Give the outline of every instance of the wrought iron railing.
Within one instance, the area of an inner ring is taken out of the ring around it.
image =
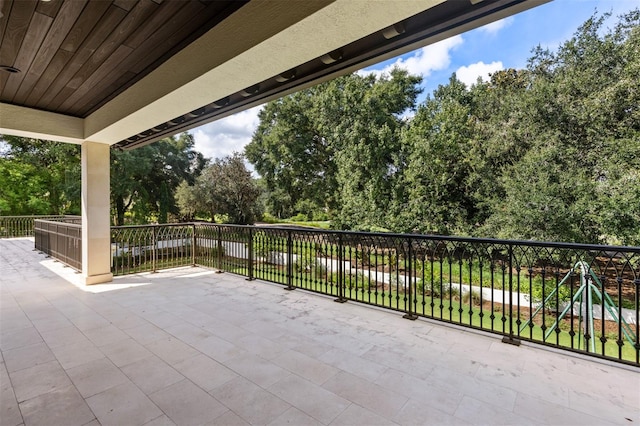
[[[287,289],[301,289],[334,296],[338,302],[355,301],[402,312],[407,319],[424,317],[501,335],[508,344],[529,341],[640,366],[640,247],[626,247],[418,235],[344,232],[305,229],[189,223],[185,224],[112,227],[112,272],[117,275],[198,264],[228,272],[281,284]],[[46,233],[66,238],[65,243],[55,238],[43,241],[40,232],[36,232],[36,243],[62,260],[79,268],[80,238],[79,225],[50,222]]]
[[[59,220],[49,220],[35,219],[34,224],[35,249],[55,258],[78,271],[82,271],[82,228],[79,217],[71,218],[56,218]]]
[[[73,223],[80,223],[82,219],[78,216],[66,215],[33,215],[29,216],[0,216],[0,238],[4,238],[25,237],[34,236],[34,221],[37,219],[63,221]]]
[[[410,319],[425,317],[502,335],[505,342],[516,343],[525,340],[640,366],[640,247],[623,247],[418,235],[357,233],[284,228],[262,228],[227,225],[200,224],[195,227],[197,249],[195,263],[254,278],[279,283],[290,289],[299,288],[336,297],[336,302],[356,301],[402,312]]]
[[[195,264],[194,237],[194,224],[166,224],[162,225],[120,226],[111,228],[112,274],[121,275],[140,272],[154,272],[160,269],[164,269]]]

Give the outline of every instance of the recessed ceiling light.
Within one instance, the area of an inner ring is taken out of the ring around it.
[[[4,65],[0,65],[0,70],[11,73],[17,73],[21,72],[21,70],[12,66]]]

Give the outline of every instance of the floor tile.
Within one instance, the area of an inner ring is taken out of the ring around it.
[[[211,395],[247,422],[251,424],[267,424],[271,422],[281,415],[290,408],[290,405],[276,396],[244,378],[238,377],[217,388],[210,392]]]
[[[335,376],[328,380],[322,387],[383,417],[390,418],[396,415],[408,400],[407,397],[345,372],[340,372]]]
[[[156,418],[144,424],[146,425],[143,426],[176,426],[176,424],[167,416],[163,414],[163,415]]]
[[[24,417],[25,425],[47,425],[82,426],[92,421],[96,417],[73,385],[61,388],[57,388],[49,392],[20,403],[20,409]]]
[[[328,424],[332,421],[346,409],[350,405],[350,401],[336,394],[313,383],[295,375],[292,375],[270,386],[269,390],[280,398],[324,424]]]
[[[9,373],[49,362],[55,360],[55,356],[48,346],[43,342],[34,344],[15,349],[4,351],[3,349],[2,353],[6,366],[7,370]]]
[[[126,382],[95,395],[86,399],[87,403],[99,421],[104,426],[120,426],[124,425],[131,426],[143,425],[148,422],[161,416],[163,413],[150,399],[131,382]]]
[[[160,328],[150,323],[146,322],[145,323],[134,327],[128,328],[123,328],[123,331],[139,343],[143,345],[146,345],[157,340],[165,339],[169,339],[171,337],[169,333],[166,332]]]
[[[451,414],[434,407],[435,403],[426,404],[421,400],[410,399],[400,411],[394,416],[393,421],[404,426],[420,426],[427,425],[440,426],[449,425],[464,426],[472,424],[464,420],[456,417]]]
[[[237,377],[238,374],[216,361],[203,354],[200,354],[172,366],[184,376],[206,391],[210,391],[220,386]]]
[[[249,426],[250,424],[232,411],[228,410],[226,413],[217,418],[210,422],[206,423],[205,422],[205,426]],[[298,423],[296,424],[302,426],[304,423]],[[292,423],[291,426],[296,425]]]
[[[23,329],[4,332],[4,327],[2,327],[3,332],[0,336],[0,350],[5,351],[24,347],[43,342],[43,340],[38,331],[33,327],[23,328]]]
[[[100,347],[101,352],[105,355],[118,367],[122,367],[153,355],[150,351],[134,340],[130,338],[125,338],[127,339],[117,341]]]
[[[59,388],[69,387],[72,383],[65,372],[57,361],[52,361],[47,363],[10,373],[11,382],[13,386],[16,398],[19,403]]]
[[[170,364],[173,364],[181,362],[198,354],[197,350],[190,346],[173,337],[169,337],[151,342],[145,345],[146,348],[165,361]]]
[[[229,360],[224,364],[229,368],[236,373],[250,380],[260,386],[265,388],[292,374],[268,360],[263,359],[255,355],[247,354]]]
[[[381,426],[390,426],[397,425],[397,423],[382,417],[370,411],[355,404],[351,404],[348,408],[339,415],[335,420],[330,423],[331,426],[338,426],[340,425],[345,426],[358,425]]]
[[[127,365],[120,370],[126,375],[144,392],[148,395],[165,388],[184,379],[184,376],[178,372],[164,361],[154,355],[152,355]]]
[[[294,426],[294,425],[315,426],[321,426],[322,424],[310,416],[305,413],[294,407],[291,407],[281,415],[270,423],[269,422],[268,426],[285,426],[289,425]],[[358,424],[364,424],[363,422]]]
[[[112,325],[107,325],[107,326],[89,329],[83,331],[84,335],[92,341],[95,345],[99,347],[111,344],[121,340],[127,339],[129,336],[121,330],[116,327]]]
[[[457,389],[447,383],[442,383],[435,380],[425,380],[415,377],[403,372],[390,368],[378,377],[374,382],[383,388],[417,401],[421,401],[425,406],[425,408],[436,408],[445,413],[453,414],[457,408],[467,387],[462,386]]]
[[[354,355],[339,349],[333,349],[321,355],[318,359],[328,364],[354,375],[370,381],[374,381],[390,367],[380,364],[361,357],[354,356]]]
[[[193,344],[193,347],[217,361],[222,362],[226,362],[228,360],[246,353],[246,351],[236,345],[216,336],[212,335]]]
[[[174,422],[178,425],[199,425],[212,421],[227,411],[228,409],[206,392],[187,379],[181,381],[152,394],[148,395],[164,413]]]
[[[128,379],[109,359],[104,358],[88,362],[67,370],[67,373],[82,396],[86,398],[104,391],[115,386],[128,382]]]
[[[535,425],[536,422],[518,414],[489,405],[471,397],[464,396],[454,415],[455,417],[476,425]]]
[[[325,382],[339,372],[340,370],[328,364],[293,350],[289,350],[272,360],[273,363],[314,383],[321,384]]]
[[[62,346],[53,346],[52,351],[63,368],[67,370],[89,362],[104,358],[105,356],[91,341],[87,340],[80,343]]]
[[[559,405],[545,401],[523,394],[518,394],[514,406],[514,413],[527,418],[536,423],[552,424],[573,425],[579,426],[584,425],[591,425],[620,424],[625,422],[624,415],[621,411],[617,423],[610,423],[599,417],[590,415]]]
[[[0,418],[3,424],[5,423],[12,426],[21,424],[23,421],[16,397],[4,364],[0,364]]]

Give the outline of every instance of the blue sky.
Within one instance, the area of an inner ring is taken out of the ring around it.
[[[406,68],[412,73],[422,75],[424,92],[421,101],[440,84],[446,84],[453,72],[459,79],[469,84],[475,82],[478,76],[486,78],[489,72],[494,72],[500,69],[525,67],[532,48],[538,45],[553,50],[571,37],[578,27],[596,11],[600,13],[612,12],[613,16],[608,25],[613,26],[616,16],[640,7],[640,0],[556,0],[519,14],[384,62],[368,68],[359,72],[381,74],[395,65]],[[207,157],[216,158],[228,155],[235,151],[242,152],[258,124],[257,114],[260,106],[192,130],[196,141],[196,148]]]

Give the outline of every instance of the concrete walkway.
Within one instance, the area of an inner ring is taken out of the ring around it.
[[[498,338],[456,329],[424,320],[407,321],[398,314],[352,303],[336,304],[332,299],[299,291],[286,292],[283,287],[199,268],[188,268],[116,278],[113,284],[84,287],[74,284],[74,272],[32,250],[33,242],[28,239],[0,240],[0,425],[239,425],[252,424],[289,425],[552,424],[600,425],[640,423],[640,369],[610,364],[525,345],[518,347],[503,344]]]

